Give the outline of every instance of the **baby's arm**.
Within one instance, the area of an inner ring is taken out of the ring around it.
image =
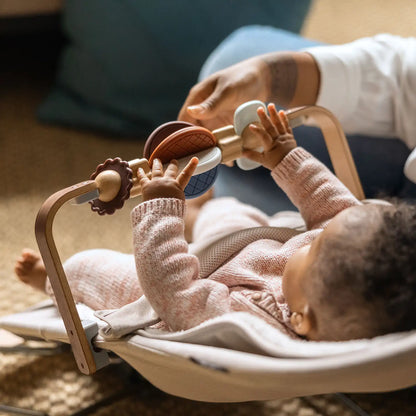
[[[183,191],[191,176],[195,166],[187,167],[178,175],[177,164],[171,163],[164,174],[160,161],[156,160],[152,168],[152,179],[148,179],[142,171],[138,172],[138,176],[141,182],[144,202],[136,207],[132,213],[134,248],[136,266],[141,288],[152,306],[162,320],[166,322],[173,330],[183,330],[194,326],[210,318],[221,315],[231,310],[228,286],[208,279],[199,280],[199,261],[195,256],[188,253],[188,245],[184,237],[184,223],[183,218],[185,207]]]
[[[318,228],[323,226],[339,212],[349,207],[360,203],[342,183],[338,180],[334,174],[315,158],[302,148],[297,147],[292,131],[289,126],[287,118],[283,111],[277,113],[274,104],[269,104],[269,118],[264,110],[259,108],[258,113],[262,126],[251,125],[250,127],[263,141],[264,152],[260,153],[253,151],[246,151],[244,156],[261,163],[272,172],[272,176],[276,182],[285,192],[300,212],[306,223],[308,229]]]
[[[361,204],[330,170],[305,150],[302,148],[298,147],[287,155],[283,161],[272,170],[272,176],[276,182],[285,192],[293,203],[299,210],[309,230],[324,227],[328,221],[340,212],[348,207]]]

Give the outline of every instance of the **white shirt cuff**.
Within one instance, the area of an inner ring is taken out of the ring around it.
[[[359,86],[361,85],[361,73],[357,59],[357,50],[349,45],[337,46],[322,46],[305,49],[304,51],[312,55],[316,61],[321,74],[320,81],[320,87],[317,102],[316,104],[324,107],[330,110],[339,120],[342,123],[347,121],[355,110],[360,96]]]

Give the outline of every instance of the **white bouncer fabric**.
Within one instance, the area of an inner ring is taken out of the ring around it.
[[[105,338],[103,329],[109,325],[95,316],[91,309],[81,304],[77,306],[82,322],[96,320],[101,332],[94,340],[94,345],[115,353],[127,362],[154,385],[167,393],[190,399],[213,402],[234,402],[272,399],[337,392],[379,392],[404,388],[416,384],[416,331],[386,335],[370,339],[341,342],[315,342],[292,339],[255,316],[242,312],[231,313],[205,322],[187,331],[169,332],[148,328],[133,331],[119,338]],[[0,327],[22,337],[35,337],[51,341],[69,342],[62,320],[51,301],[26,311],[0,318]],[[122,308],[113,312],[123,316]],[[123,308],[134,308],[134,303]]]

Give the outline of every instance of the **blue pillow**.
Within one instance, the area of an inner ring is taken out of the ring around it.
[[[68,0],[64,2],[63,30],[69,41],[63,51],[54,87],[38,111],[39,120],[46,122],[56,123],[78,128],[96,129],[113,134],[143,137],[160,124],[175,119],[192,85],[196,83],[200,68],[211,51],[232,31],[244,25],[255,24],[279,27],[294,32],[299,31],[309,8],[310,0],[260,0],[204,0]]]

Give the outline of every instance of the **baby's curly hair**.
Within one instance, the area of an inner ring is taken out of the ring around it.
[[[345,224],[341,233],[321,241],[317,262],[312,266],[310,284],[315,285],[315,300],[318,304],[312,306],[322,310],[323,321],[316,323],[326,328],[325,338],[329,340],[342,340],[362,338],[369,338],[383,334],[416,329],[416,206],[401,202],[388,206],[372,205],[365,213]]]

